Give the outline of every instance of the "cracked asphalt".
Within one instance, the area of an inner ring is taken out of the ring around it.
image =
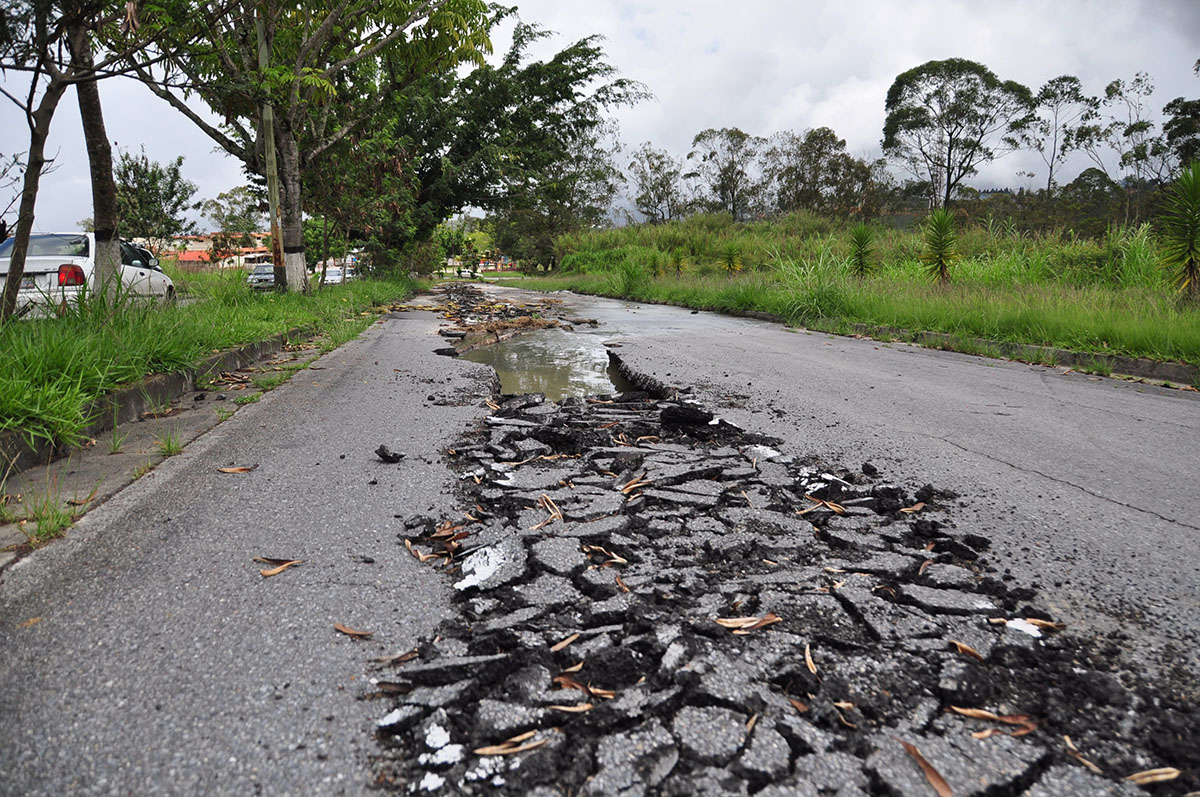
[[[396,540],[405,517],[460,512],[442,453],[447,443],[486,415],[493,375],[483,367],[435,356],[437,319],[411,312],[393,316],[225,422],[83,519],[66,537],[0,574],[0,766],[5,794],[362,793],[370,787],[373,727],[387,706],[362,700],[366,659],[413,649],[452,615],[449,580],[417,562]],[[853,466],[861,462],[964,496],[953,508],[959,532],[988,536],[993,566],[1038,589],[1042,605],[1071,627],[1119,640],[1132,667],[1151,677],[1178,664],[1200,673],[1194,654],[1200,635],[1200,542],[1193,477],[1200,432],[1196,394],[910,347],[785,330],[775,324],[576,297],[571,312],[598,318],[627,365],[668,385],[693,386],[697,399],[746,429],[780,438],[787,447]],[[303,559],[304,563],[270,579],[259,576],[256,556]],[[399,465],[383,465],[372,453],[382,443],[409,454]],[[336,633],[334,623],[375,632],[367,642]],[[249,473],[220,474],[224,466],[256,466]],[[487,288],[500,297],[520,292]]]
[[[991,538],[995,557],[1016,579],[1040,588],[1044,600],[1066,623],[1126,637],[1134,663],[1152,673],[1161,665],[1182,664],[1200,677],[1200,659],[1185,652],[1200,648],[1200,499],[1192,486],[1200,443],[1200,394],[1007,361],[986,359],[907,345],[789,330],[774,323],[582,298],[578,312],[621,330],[619,355],[632,368],[672,385],[694,385],[696,398],[747,429],[781,438],[789,448],[813,453],[849,465],[868,460],[891,472],[969,497],[956,511],[960,531],[976,531]]]

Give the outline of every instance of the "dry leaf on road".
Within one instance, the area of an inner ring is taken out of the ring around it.
[[[248,473],[259,467],[255,465],[252,466],[234,466],[218,468],[218,472],[232,474]]]
[[[366,640],[371,638],[374,632],[357,630],[353,629],[341,624],[335,624],[334,627],[338,632],[356,639],[361,639]]]
[[[1181,770],[1171,767],[1160,768],[1143,771],[1129,775],[1124,779],[1134,783],[1139,786],[1146,785],[1173,780],[1177,778],[1182,774]]]
[[[917,747],[896,737],[893,737],[916,762],[939,797],[953,797],[953,791],[945,779],[924,757]]]
[[[303,560],[285,559],[280,559],[264,557],[255,557],[253,561],[274,566],[268,569],[260,569],[261,576],[266,577],[271,577],[279,574],[290,568],[303,562]]]

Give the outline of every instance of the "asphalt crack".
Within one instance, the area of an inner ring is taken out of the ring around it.
[[[1175,524],[1196,531],[1200,531],[1200,526],[1193,525],[1178,519],[1166,516],[1153,510],[1138,506],[1112,498],[1066,479],[1054,476],[1038,469],[1016,464],[990,454],[972,449],[947,438],[937,436],[933,437],[964,452],[985,458],[990,461],[1007,466],[1019,472],[1037,475],[1055,483],[1070,487],[1090,496],[1117,506],[1155,517],[1165,522]]]

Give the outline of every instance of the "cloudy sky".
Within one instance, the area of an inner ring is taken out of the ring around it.
[[[1101,94],[1109,81],[1147,71],[1157,88],[1150,102],[1156,111],[1176,96],[1200,97],[1200,80],[1191,70],[1200,55],[1200,0],[840,0],[833,2],[766,0],[659,0],[652,2],[514,0],[523,18],[559,33],[546,47],[561,47],[588,34],[601,33],[610,62],[649,88],[655,98],[616,115],[629,151],[645,140],[682,156],[696,133],[708,127],[738,127],[757,136],[828,125],[845,138],[852,155],[875,156],[879,151],[886,92],[897,74],[930,60],[960,57],[984,63],[1002,79],[1018,81],[1034,89],[1062,73],[1078,76],[1089,94]],[[145,149],[150,158],[164,162],[184,154],[184,175],[199,186],[198,198],[208,198],[244,182],[237,162],[215,151],[212,142],[172,109],[129,81],[105,81],[102,88],[109,136],[122,148]],[[86,157],[73,93],[65,96],[53,125],[49,153],[57,157],[58,170],[44,178],[35,226],[42,230],[74,229],[78,220],[91,215]],[[1025,152],[1001,158],[968,183],[981,188],[1022,185],[1018,170],[1045,172],[1037,156]],[[0,155],[25,150],[27,133],[22,116],[0,106]],[[1077,161],[1063,176],[1067,179],[1089,164]],[[508,46],[497,36],[497,55]]]

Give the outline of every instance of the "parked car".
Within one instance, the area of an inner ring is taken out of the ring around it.
[[[322,285],[330,285],[343,284],[345,280],[345,276],[341,267],[328,267],[323,274],[322,281]]]
[[[95,236],[91,233],[50,233],[30,235],[16,312],[21,315],[46,316],[61,312],[67,304],[97,288],[95,268]],[[142,253],[123,240],[119,244],[121,261],[120,274],[123,288],[135,296],[168,300],[174,299],[175,290],[171,279],[149,263],[153,259],[148,252]],[[0,288],[6,283],[15,239],[11,238],[0,244]]]
[[[142,264],[158,271],[162,271],[159,260],[152,252],[146,248],[130,242],[125,242],[136,252],[138,257],[142,260]]]
[[[246,281],[249,286],[256,290],[272,290],[275,286],[274,266],[270,263],[255,265],[248,276]]]

